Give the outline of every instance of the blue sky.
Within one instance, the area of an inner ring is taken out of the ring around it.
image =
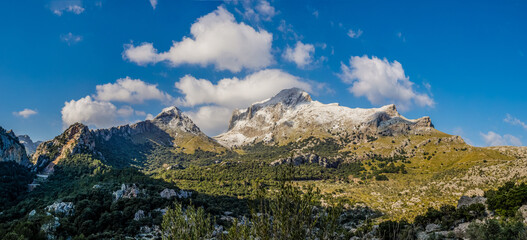
[[[429,115],[438,130],[459,135],[477,146],[527,144],[527,98],[525,94],[527,87],[527,1],[436,1],[244,1],[170,1],[166,0],[108,1],[39,1],[7,1],[0,10],[0,87],[0,126],[41,141],[59,135],[70,122],[81,121],[93,127],[105,127],[142,120],[157,114],[168,105],[176,105],[186,112],[206,132],[213,135],[224,130],[232,110],[269,97],[278,92],[277,88],[298,86],[310,91],[315,99],[325,103],[338,102],[343,106],[367,108],[395,102],[404,116],[411,118]]]

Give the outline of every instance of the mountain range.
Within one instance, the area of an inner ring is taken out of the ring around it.
[[[313,100],[307,92],[297,88],[283,90],[274,96],[233,112],[227,132],[210,138],[187,116],[175,106],[166,108],[153,119],[104,129],[92,129],[81,123],[74,123],[52,140],[41,142],[35,150],[30,138],[0,128],[0,169],[5,175],[0,187],[0,195],[8,200],[0,206],[0,238],[8,231],[18,231],[17,224],[24,224],[49,240],[82,234],[93,239],[123,237],[142,239],[147,235],[156,240],[162,233],[160,227],[163,216],[176,199],[179,203],[204,205],[208,212],[218,218],[221,226],[230,227],[235,219],[242,221],[249,212],[244,201],[253,198],[256,188],[272,188],[285,179],[304,189],[314,186],[320,191],[322,202],[337,200],[346,202],[346,214],[340,218],[353,220],[344,224],[352,234],[377,234],[370,224],[396,220],[405,225],[404,218],[427,222],[414,235],[432,235],[441,232],[432,217],[440,214],[458,216],[443,205],[455,205],[458,201],[480,203],[495,189],[511,181],[527,181],[527,147],[476,147],[469,145],[460,137],[437,131],[428,116],[410,120],[401,115],[394,104],[370,109],[344,107],[336,103],[326,104]],[[467,221],[445,223],[451,233],[463,222],[466,231]],[[524,202],[520,201],[514,206],[518,208]]]
[[[212,138],[207,136],[185,115],[175,106],[166,108],[153,119],[106,129],[91,129],[80,123],[73,124],[60,135],[51,140],[40,143],[36,149],[30,138],[26,135],[16,138],[13,134],[3,133],[12,142],[10,150],[3,150],[4,154],[18,155],[18,158],[4,157],[2,161],[13,160],[26,164],[27,155],[32,155],[31,160],[37,170],[51,171],[54,165],[69,154],[84,153],[88,152],[103,159],[118,159],[116,164],[120,166],[130,165],[130,159],[121,159],[123,155],[130,155],[130,151],[139,153],[154,146],[169,148],[171,151],[192,154],[196,149],[217,153],[251,144],[282,145],[312,138],[321,139],[333,139],[345,146],[369,142],[372,139],[384,136],[423,135],[441,134],[434,127],[429,117],[424,117],[417,119],[408,119],[399,114],[394,104],[376,108],[368,109],[343,107],[336,103],[325,104],[312,100],[308,93],[298,88],[282,90],[272,98],[253,104],[248,108],[234,111],[230,121],[228,131]],[[120,152],[125,145],[128,152]],[[22,143],[27,150],[27,154],[23,150]]]

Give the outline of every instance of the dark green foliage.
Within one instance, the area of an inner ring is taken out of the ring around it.
[[[385,175],[380,174],[382,175],[375,175],[375,180],[380,181],[387,181],[389,180],[387,176]]]
[[[69,236],[77,237],[84,236],[88,239],[115,238],[121,236],[132,236],[138,232],[140,226],[150,226],[154,224],[161,225],[162,216],[153,209],[163,208],[170,205],[171,201],[161,198],[159,193],[165,188],[179,189],[175,186],[160,180],[153,179],[132,168],[120,169],[115,169],[88,155],[74,155],[61,161],[55,168],[54,174],[50,176],[46,182],[27,195],[24,200],[0,214],[0,239],[5,239],[9,236],[39,236],[40,227],[46,220],[41,217],[46,216],[42,211],[47,206],[57,201],[73,202],[75,209],[75,214],[71,216],[60,216],[60,226],[57,230],[56,234],[65,238]],[[139,189],[144,189],[146,193],[144,197],[124,199],[115,202],[111,193],[119,188],[122,183],[130,184],[135,183]],[[134,215],[139,209],[151,214],[147,218],[141,221],[133,221]],[[26,216],[32,210],[37,210],[36,216],[30,219]],[[94,188],[96,184],[100,187]]]
[[[522,240],[527,239],[527,229],[524,224],[520,221],[516,220],[502,221],[495,219],[489,219],[482,223],[475,223],[470,224],[467,230],[467,234],[470,240]]]
[[[414,221],[414,224],[423,228],[424,228],[429,224],[439,224],[444,230],[449,230],[455,226],[460,223],[472,221],[476,219],[481,219],[486,216],[485,207],[483,204],[473,204],[469,206],[464,206],[459,208],[449,205],[444,205],[439,209],[429,208],[425,214],[417,216]]]
[[[491,190],[486,192],[485,195],[487,199],[488,209],[495,211],[498,215],[504,216],[511,217],[515,215],[517,211],[522,205],[527,204],[527,187],[526,183],[516,184],[513,182],[507,182],[501,187],[496,190]]]
[[[377,232],[378,237],[379,237],[384,240],[407,239],[413,239],[413,237],[408,236],[408,232],[412,230],[412,226],[407,221],[403,220],[398,222],[394,221],[387,221],[380,223]]]
[[[171,240],[210,239],[214,230],[213,222],[210,215],[206,215],[203,207],[195,208],[190,204],[185,210],[182,205],[176,202],[173,208],[168,209],[167,213],[163,217],[162,227],[164,233],[162,237],[167,240]]]
[[[28,186],[32,181],[34,175],[29,171],[29,169],[9,160],[8,162],[0,162],[0,211],[14,202],[21,196],[25,194],[28,190]]]
[[[131,166],[142,166],[145,160],[147,155],[151,152],[155,145],[155,143],[150,143],[150,142],[139,144],[134,143],[131,139],[126,138],[118,136],[113,136],[111,141],[106,141],[99,139],[96,141],[97,151],[101,152],[105,158],[105,164],[115,167],[120,168]]]

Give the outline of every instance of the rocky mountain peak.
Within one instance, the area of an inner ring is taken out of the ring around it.
[[[200,129],[196,126],[190,118],[182,113],[181,110],[174,106],[163,109],[161,113],[156,116],[151,122],[157,126],[164,130],[179,131],[187,132],[195,134],[202,134]]]
[[[367,136],[387,136],[425,133],[432,131],[433,127],[430,118],[408,119],[399,114],[395,105],[391,104],[378,108],[352,108],[341,106],[335,103],[325,104],[312,100],[309,94],[297,88],[281,90],[277,95],[267,100],[253,104],[247,109],[234,111],[227,132],[215,137],[217,141],[227,146],[240,146],[257,142],[276,143],[285,143],[312,136],[319,138],[339,138],[343,136],[357,136],[358,140],[367,139]]]
[[[261,105],[276,105],[274,104],[280,103],[284,105],[285,106],[293,107],[299,104],[306,103],[308,103],[312,101],[311,96],[306,92],[298,88],[292,88],[288,89],[285,89],[280,91],[278,94],[266,101],[262,102]],[[260,105],[260,104],[254,104],[256,105]]]
[[[33,142],[29,135],[18,135],[19,142],[25,146],[26,151],[27,155],[29,155],[33,154],[38,146],[42,141],[39,141]]]
[[[32,158],[33,163],[35,163],[37,170],[43,170],[48,173],[53,171],[53,167],[61,160],[65,158],[70,154],[84,153],[88,153],[96,155],[100,155],[101,154],[95,151],[95,140],[94,135],[87,126],[81,123],[75,123],[66,129],[63,133],[52,140],[41,143],[37,148]]]

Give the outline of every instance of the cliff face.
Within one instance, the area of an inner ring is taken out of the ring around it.
[[[88,127],[80,123],[76,123],[72,125],[60,135],[56,137],[52,140],[41,143],[37,148],[36,151],[32,157],[32,161],[38,170],[44,170],[44,172],[52,172],[55,165],[70,154],[85,153],[89,153],[97,156],[101,154],[95,151],[95,140],[93,134]]]
[[[193,153],[198,147],[202,150],[217,152],[225,149],[214,140],[207,136],[185,115],[176,107],[166,108],[153,119],[144,121],[129,125],[124,125],[107,129],[101,129],[93,130],[94,135],[103,142],[119,141],[119,139],[126,139],[131,141],[136,144],[151,142],[165,146],[172,147],[187,153]]]
[[[0,126],[0,161],[13,161],[18,163],[21,165],[29,167],[31,164],[27,156],[25,148],[19,141],[19,140],[13,132],[14,131],[7,131]]]
[[[262,102],[256,103],[244,110],[236,110],[231,119],[228,132],[215,137],[217,141],[229,147],[246,145],[258,142],[275,143],[285,143],[314,136],[319,138],[355,136],[358,140],[365,139],[369,136],[391,136],[409,134],[417,134],[435,131],[429,117],[425,117],[413,120],[401,116],[397,111],[395,105],[388,105],[378,108],[365,109],[344,107],[337,104],[325,104],[312,100],[309,94],[297,88],[283,90],[272,98]]]
[[[18,135],[19,142],[25,146],[26,152],[28,156],[32,155],[36,150],[39,144],[43,142],[41,141],[33,142],[31,138],[27,135]]]

